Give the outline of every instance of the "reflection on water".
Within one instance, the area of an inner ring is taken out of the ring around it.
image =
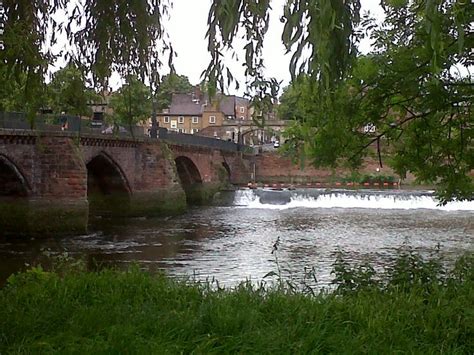
[[[330,271],[338,250],[344,252],[350,261],[369,261],[382,266],[393,256],[396,249],[407,245],[424,254],[433,252],[440,243],[442,252],[448,259],[468,251],[474,251],[474,215],[472,210],[447,211],[428,209],[314,208],[303,207],[273,209],[262,206],[257,207],[247,206],[219,206],[192,208],[185,214],[178,217],[113,221],[104,219],[97,219],[90,234],[73,237],[36,240],[0,239],[0,281],[4,281],[9,274],[22,268],[25,263],[33,264],[43,260],[42,249],[49,249],[54,252],[67,251],[72,254],[84,257],[91,263],[110,265],[126,265],[131,262],[138,262],[145,267],[155,270],[162,269],[172,276],[196,275],[199,279],[216,278],[222,284],[231,285],[249,278],[258,282],[270,271],[276,271],[275,257],[272,253],[273,245],[278,237],[280,242],[277,254],[283,275],[300,280],[306,267],[315,267],[321,284],[326,284],[331,278]]]

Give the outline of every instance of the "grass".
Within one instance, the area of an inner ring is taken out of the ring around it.
[[[447,271],[438,262],[426,261],[411,253],[405,253],[399,257],[384,275],[377,275],[370,266],[351,266],[339,257],[334,269],[335,291],[310,296],[281,285],[268,290],[245,282],[232,290],[214,289],[209,284],[173,280],[163,275],[151,274],[132,267],[129,271],[108,270],[90,272],[74,267],[65,267],[49,273],[38,267],[11,277],[6,287],[0,290],[0,354],[19,353],[171,353],[219,354],[224,353],[292,354],[321,353],[427,353],[472,354],[474,350],[474,256],[460,258],[453,270]]]

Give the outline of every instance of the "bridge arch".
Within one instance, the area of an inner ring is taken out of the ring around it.
[[[265,141],[268,141],[268,138],[274,136],[278,136],[282,133],[278,130],[270,127],[251,127],[248,129],[246,129],[242,131],[241,136],[241,141],[246,144],[249,143],[256,144],[260,143],[260,142],[263,137],[260,137],[258,141],[258,135],[262,134],[266,137]],[[257,137],[254,137],[254,135],[257,135]],[[246,142],[249,141],[251,142]]]
[[[202,192],[203,186],[203,182],[201,174],[196,164],[189,157],[181,155],[175,158],[175,162],[179,179],[184,190],[186,195],[186,199],[188,204],[203,204],[203,197]]]
[[[90,159],[86,164],[87,172],[87,192],[89,203],[89,209],[91,214],[96,215],[126,215],[130,206],[131,190],[130,185],[123,171],[117,163],[107,153],[102,151]]]
[[[28,198],[31,193],[31,188],[23,174],[14,162],[4,155],[0,154],[0,224],[3,233],[8,234],[20,235],[28,233]]]
[[[29,185],[26,179],[14,162],[10,160],[7,156],[0,154],[0,197],[4,198],[9,197],[26,197],[30,194],[31,190]]]

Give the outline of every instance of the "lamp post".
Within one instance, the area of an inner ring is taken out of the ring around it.
[[[158,126],[157,121],[156,102],[155,96],[153,93],[152,100],[152,111],[151,122],[150,137],[156,139],[157,137]]]
[[[241,139],[241,122],[239,118],[238,120],[238,124],[237,141],[237,151],[240,151]]]
[[[151,68],[150,89],[152,104],[151,126],[150,133],[150,137],[156,139],[158,136],[157,132],[158,132],[157,114],[156,101],[156,96],[158,88],[160,78],[157,69],[158,63],[156,59],[150,64]]]

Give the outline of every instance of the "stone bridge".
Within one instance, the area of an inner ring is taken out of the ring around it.
[[[208,147],[167,143],[161,140],[121,138],[102,136],[81,136],[67,132],[46,132],[7,130],[0,130],[0,234],[41,234],[48,235],[78,233],[86,231],[90,211],[119,216],[149,216],[180,213],[185,209],[187,204],[203,204],[220,189],[230,183],[235,184],[247,183],[250,179],[250,157],[236,151],[226,151]]]

